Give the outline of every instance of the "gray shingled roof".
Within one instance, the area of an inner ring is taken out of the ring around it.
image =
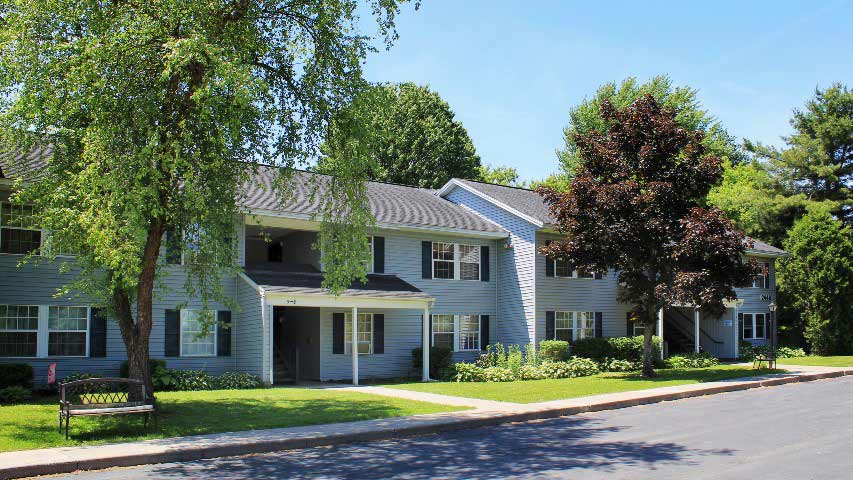
[[[375,182],[368,182],[367,189],[369,207],[378,224],[456,229],[490,233],[505,233],[502,228],[467,209],[434,194],[432,190],[409,186]],[[250,210],[257,209],[302,215],[311,215],[320,212],[320,197],[327,190],[330,177],[302,171],[294,172],[289,189],[294,197],[283,203],[276,190],[272,187],[276,177],[276,169],[268,167],[260,167],[258,174],[246,188],[241,203]],[[312,201],[311,192],[316,186],[318,193]]]
[[[292,272],[277,270],[269,270],[247,269],[246,274],[257,284],[267,291],[280,293],[324,295],[330,293],[322,287],[323,273]],[[432,297],[396,276],[381,274],[367,274],[367,284],[357,281],[340,294],[346,296],[364,296],[403,299],[432,299]]]
[[[10,152],[0,153],[0,178],[14,179],[19,178],[29,179],[38,177],[38,172],[45,167],[47,160],[53,153],[53,146],[49,144],[42,147],[36,147],[25,154],[22,150],[15,150]]]
[[[543,198],[536,192],[528,189],[498,185],[461,179],[453,179],[468,187],[475,189],[481,193],[527,216],[537,220],[544,225],[552,225],[554,221]],[[751,239],[754,243],[753,248],[749,251],[761,254],[774,255],[785,255],[786,252],[759,240]]]

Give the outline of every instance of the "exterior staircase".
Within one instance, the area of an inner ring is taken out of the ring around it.
[[[292,349],[285,351],[277,347],[274,350],[273,384],[277,385],[290,384],[294,384],[298,382],[298,374],[299,354],[298,349]]]

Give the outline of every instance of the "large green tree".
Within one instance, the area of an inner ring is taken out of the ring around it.
[[[474,178],[474,180],[479,180],[483,182],[515,187],[524,187],[528,184],[524,181],[519,179],[519,174],[516,168],[507,166],[498,166],[482,165],[479,169],[479,178]]]
[[[565,258],[584,273],[615,271],[621,286],[618,300],[634,306],[645,326],[643,376],[654,376],[651,342],[658,310],[673,304],[695,305],[711,313],[723,312],[724,300],[736,298],[734,287],[744,284],[757,271],[754,261],[742,262],[748,242],[719,209],[703,209],[704,199],[712,185],[719,181],[722,172],[721,159],[705,150],[702,130],[687,131],[678,123],[676,110],[661,106],[650,93],[620,110],[606,99],[601,102],[600,114],[608,126],[606,134],[595,130],[575,136],[579,161],[570,189],[562,191],[539,187],[564,238],[543,247],[542,252],[552,258]]]
[[[790,122],[794,130],[793,134],[784,138],[787,147],[781,149],[747,142],[745,146],[759,157],[769,160],[769,166],[779,178],[790,195],[800,194],[813,201],[835,202],[833,212],[849,224],[853,219],[853,92],[839,82],[823,90],[816,89],[814,98],[810,99],[802,110],[796,110]]]
[[[701,142],[706,151],[722,159],[737,163],[744,159],[743,153],[717,119],[704,109],[698,98],[698,91],[688,86],[675,86],[669,77],[661,75],[653,78],[645,83],[639,83],[635,77],[626,78],[618,85],[614,82],[607,83],[598,88],[594,96],[569,109],[569,123],[564,129],[564,147],[557,151],[560,169],[555,178],[549,179],[545,183],[556,185],[570,181],[581,161],[577,140],[579,136],[588,135],[593,132],[606,133],[612,123],[601,115],[601,105],[606,101],[618,109],[626,108],[645,95],[651,95],[659,104],[674,111],[676,123],[689,131],[700,130],[705,134]]]
[[[220,279],[235,269],[234,240],[238,200],[258,161],[286,169],[315,154],[331,117],[365,88],[360,64],[372,48],[372,40],[360,32],[356,0],[175,0],[128,2],[52,0],[10,0],[0,5],[0,126],[7,144],[26,149],[42,141],[54,144],[54,156],[36,180],[22,185],[17,200],[35,203],[41,225],[52,233],[52,242],[77,253],[78,276],[65,293],[81,292],[112,310],[127,350],[130,376],[151,384],[147,366],[155,284],[167,271],[158,259],[165,233],[186,252],[188,277],[185,292],[206,302],[221,299]],[[346,174],[348,189],[327,205],[322,237],[335,240],[348,255],[327,259],[332,289],[342,288],[351,278],[364,275],[365,229],[370,220],[362,188],[364,168],[349,169],[346,160],[364,161],[347,153],[332,172]],[[371,5],[386,46],[394,41],[398,0],[372,0]],[[283,174],[275,187],[282,189],[288,178]]]
[[[853,354],[853,230],[826,212],[814,212],[806,215],[794,225],[784,243],[784,248],[791,256],[779,261],[778,278],[780,302],[785,308],[781,314],[781,320],[804,332],[804,336],[813,353],[828,355]]]
[[[408,83],[377,85],[365,92],[362,97],[352,103],[349,109],[359,109],[361,112],[342,112],[348,119],[360,117],[365,124],[362,128],[365,135],[372,135],[370,146],[372,155],[379,164],[370,173],[370,178],[374,180],[414,185],[426,188],[439,188],[450,179],[455,177],[471,179],[479,179],[481,162],[463,125],[456,118],[448,103],[427,87]],[[338,163],[326,154],[318,163],[317,170],[326,173]],[[325,145],[324,152],[333,152],[331,145]]]

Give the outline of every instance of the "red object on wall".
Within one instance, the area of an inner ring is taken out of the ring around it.
[[[56,382],[56,366],[57,365],[55,362],[48,365],[48,376],[47,381],[48,384],[52,384]]]

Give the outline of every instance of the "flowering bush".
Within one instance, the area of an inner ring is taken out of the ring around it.
[[[491,367],[483,370],[482,374],[484,381],[489,382],[510,382],[516,380],[516,377],[513,373],[509,368],[495,367]]]
[[[747,341],[742,341],[739,346],[739,359],[743,361],[753,361],[757,355],[769,355],[771,348],[767,345],[753,345]],[[776,347],[776,358],[786,358],[806,356],[806,352],[801,348],[781,347]]]
[[[261,388],[265,386],[260,377],[252,374],[241,372],[226,372],[221,375],[213,379],[211,387],[215,389],[248,389]]]
[[[173,377],[173,382],[170,386],[170,390],[181,391],[186,391],[209,390],[213,388],[214,378],[206,372],[197,370],[170,370],[169,374]]]
[[[598,366],[594,361],[586,358],[576,357],[572,357],[568,361],[562,362],[544,362],[541,366],[542,370],[548,378],[570,378],[588,376],[594,375],[600,373]]]
[[[482,368],[477,365],[468,363],[461,362],[455,364],[455,368],[456,372],[455,379],[458,382],[479,382],[484,381],[484,368]]]
[[[719,360],[708,352],[697,353],[694,352],[682,355],[675,355],[671,356],[664,361],[667,368],[705,368],[719,365]]]
[[[520,380],[536,380],[548,378],[546,372],[539,366],[529,365],[525,365],[520,368],[518,376]]]
[[[605,358],[603,361],[599,362],[599,367],[601,371],[612,372],[627,372],[638,371],[642,369],[642,362],[611,358]]]

